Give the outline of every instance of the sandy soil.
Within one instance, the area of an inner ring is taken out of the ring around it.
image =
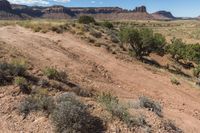
[[[162,71],[151,71],[150,69],[146,69],[147,66],[137,61],[130,63],[117,59],[111,54],[110,54],[104,49],[93,47],[75,37],[68,33],[61,34],[49,33],[45,34],[39,33],[35,33],[30,30],[15,26],[0,27],[0,41],[6,42],[6,44],[20,51],[30,59],[33,64],[39,68],[43,68],[47,66],[55,66],[59,69],[67,71],[70,79],[86,88],[101,91],[110,91],[121,98],[128,100],[135,99],[143,95],[151,97],[162,104],[165,117],[175,121],[175,122],[185,133],[198,133],[200,128],[200,91],[191,84],[185,78],[180,78],[181,85],[177,86],[171,84],[170,80],[173,76],[172,74]],[[3,113],[0,113],[0,129],[2,127],[6,128],[8,124],[2,121],[6,120]]]

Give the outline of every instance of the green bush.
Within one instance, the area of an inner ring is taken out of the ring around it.
[[[124,28],[120,31],[119,35],[122,43],[126,43],[129,44],[134,52],[137,59],[142,59],[143,56],[147,56],[152,52],[161,53],[159,52],[163,51],[164,47],[166,43],[165,38],[160,34],[154,34],[152,30],[148,29],[140,29],[128,28]]]
[[[162,108],[159,103],[157,103],[152,100],[148,98],[143,96],[144,97],[140,97],[139,99],[140,103],[140,107],[149,109],[150,110],[154,112],[159,116],[162,117],[163,116],[162,113]]]
[[[27,80],[25,78],[21,77],[15,77],[15,81],[14,79],[15,84],[19,86],[26,85],[28,84]]]
[[[169,52],[172,56],[172,58],[173,58],[177,61],[181,60],[179,59],[184,59],[186,54],[185,55],[186,51],[186,46],[184,42],[180,39],[173,38],[171,41],[171,44],[166,47],[168,54]]]
[[[43,74],[49,78],[50,79],[57,80],[58,81],[65,82],[67,77],[67,74],[63,71],[59,71],[52,67],[47,67],[43,70]]]
[[[166,51],[172,55],[172,59],[173,58],[177,61],[181,60],[181,59],[187,62],[188,61],[192,61],[196,63],[200,63],[200,45],[198,44],[188,44],[184,43],[181,39],[178,39],[174,38],[173,40],[172,38],[171,44],[166,47]]]
[[[96,22],[94,18],[90,16],[80,16],[78,20],[79,23],[86,24],[95,23]]]
[[[20,87],[20,92],[24,93],[25,94],[30,94],[31,92],[31,90],[28,83],[26,79],[22,77],[15,77],[14,82],[14,83]]]
[[[46,76],[50,79],[57,79],[59,76],[59,72],[54,68],[47,67],[47,69],[46,67],[43,71],[43,74]]]
[[[109,29],[113,29],[114,27],[112,23],[108,21],[104,21],[102,24],[103,26]]]
[[[200,74],[200,65],[199,65],[193,69],[193,75],[198,78],[199,78]]]
[[[0,63],[0,85],[5,85],[13,82],[14,78],[14,77],[19,76],[25,76],[26,72],[26,67],[24,63],[17,61],[13,61],[15,62],[8,64],[10,63]]]
[[[86,133],[99,133],[103,131],[104,129],[103,122],[99,118],[91,116],[88,111],[87,109],[89,109],[84,104],[80,103],[72,93],[64,93],[58,98],[56,103],[56,107],[52,114],[52,119],[55,126],[57,132],[61,133],[65,132],[66,133],[75,133],[79,132]]]
[[[113,97],[110,93],[107,94],[105,93],[102,94],[98,96],[98,101],[104,105],[107,110],[114,116],[118,118],[129,126],[143,126],[145,124],[145,120],[143,118],[139,118],[131,116],[128,111],[125,107],[119,104],[119,101],[117,97]]]

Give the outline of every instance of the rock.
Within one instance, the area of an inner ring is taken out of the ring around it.
[[[0,0],[0,11],[11,11],[12,9],[10,3],[6,0]]]
[[[163,19],[168,20],[175,19],[175,18],[172,14],[171,12],[165,11],[159,11],[152,14],[152,16],[156,19],[161,20],[165,20]]]
[[[132,11],[136,12],[139,12],[146,13],[147,11],[145,6],[139,6],[141,7],[137,7]]]

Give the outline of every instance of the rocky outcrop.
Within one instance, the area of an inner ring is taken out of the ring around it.
[[[6,0],[0,0],[0,11],[11,11],[12,9],[10,3]]]
[[[0,20],[5,19],[20,19],[23,17],[21,16],[15,12],[12,8],[10,3],[6,0],[0,0]]]
[[[87,8],[69,8],[73,13],[78,14],[101,14],[116,13],[126,12],[128,11],[118,7],[101,7],[93,8],[89,7]]]
[[[76,15],[68,8],[61,6],[51,6],[53,7],[48,7],[42,10],[42,15],[43,13],[42,17],[44,18],[59,19],[67,19],[72,17]]]
[[[10,3],[6,0],[0,0],[0,11],[4,11],[0,13],[0,19],[19,19],[26,18],[24,19],[37,18],[57,19],[66,19],[77,18],[82,15],[90,15],[98,19],[109,20],[128,20],[141,19],[145,20],[148,19],[153,19],[152,15],[148,14],[145,6],[137,7],[136,8],[132,10],[128,10],[117,7],[90,7],[82,8],[76,7],[70,8],[62,6],[58,6],[42,7],[35,6],[29,7],[31,6],[12,4],[11,6]]]
[[[141,7],[137,7],[132,11],[136,12],[139,12],[146,13],[147,11],[145,6],[139,6]]]
[[[154,13],[151,15],[155,18],[153,19],[162,20],[171,20],[176,18],[171,14],[173,13],[166,11],[159,11]]]

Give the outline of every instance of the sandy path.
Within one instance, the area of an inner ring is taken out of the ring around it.
[[[138,96],[145,95],[149,96],[161,102],[163,106],[165,114],[165,117],[175,120],[178,126],[183,129],[187,133],[198,133],[200,128],[200,92],[182,79],[180,86],[175,86],[171,84],[170,79],[172,75],[166,72],[159,72],[153,73],[152,71],[145,69],[144,65],[140,63],[128,63],[117,59],[112,55],[108,53],[103,49],[97,48],[84,43],[68,33],[62,34],[46,33],[48,34],[34,33],[29,30],[19,27],[2,27],[0,30],[0,40],[3,41],[19,50],[30,58],[35,65],[39,67],[54,66],[67,71],[71,77],[71,79],[85,87],[92,88],[104,91],[111,91],[122,98],[133,99],[137,98]]]

